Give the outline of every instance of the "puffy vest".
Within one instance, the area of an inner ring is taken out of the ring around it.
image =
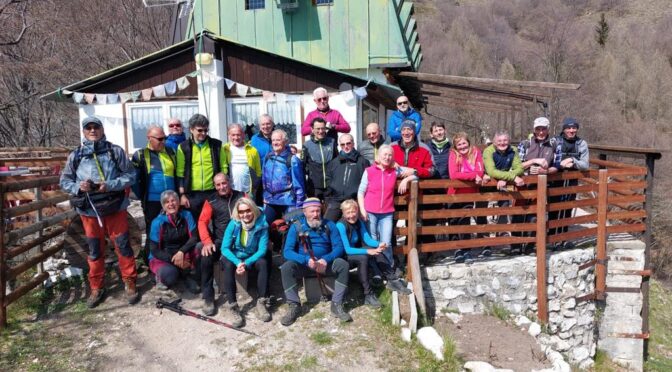
[[[396,180],[397,178],[395,169],[387,169],[383,170],[376,166],[372,166],[366,169],[368,181],[368,184],[364,199],[365,209],[367,212],[378,213],[390,213],[394,212],[394,197]]]

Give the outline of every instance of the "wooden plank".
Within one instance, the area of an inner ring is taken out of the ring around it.
[[[427,313],[427,310],[424,295],[424,291],[422,285],[422,275],[419,262],[418,251],[416,248],[410,248],[408,256],[410,270],[412,273],[412,284],[415,298],[422,314],[424,317]]]
[[[598,201],[594,198],[588,198],[590,199],[585,199],[570,201],[549,203],[547,211],[556,211],[570,209],[578,208],[593,207],[597,205]]]
[[[466,109],[487,111],[496,112],[507,112],[514,109],[519,109],[519,106],[509,105],[496,104],[492,103],[481,103],[472,101],[448,99],[444,98],[434,97],[426,97],[428,105],[434,105]]]
[[[19,181],[7,183],[5,183],[5,192],[19,191],[31,188],[40,187],[51,185],[58,185],[60,180],[60,176],[43,176],[23,181]]]
[[[50,206],[52,206],[64,201],[70,200],[70,195],[62,195],[51,198],[43,200],[20,205],[16,207],[6,208],[5,211],[6,216],[10,218],[15,217],[20,215],[38,210]]]
[[[73,209],[51,217],[44,219],[44,220],[27,227],[21,229],[15,230],[5,235],[5,244],[11,244],[20,238],[37,232],[43,229],[63,222],[64,221],[71,219],[77,216],[77,212]]]
[[[595,144],[590,144],[589,149],[609,152],[613,152],[618,153],[622,155],[626,154],[637,155],[652,155],[654,160],[660,159],[661,157],[662,150],[653,148],[624,147],[620,146],[601,145]]]
[[[523,214],[536,214],[536,205],[531,205],[516,207],[481,208],[471,209],[468,210],[468,215],[473,217],[480,216],[518,215]],[[421,219],[435,219],[461,217],[465,217],[465,212],[462,210],[453,210],[445,209],[443,210],[427,210],[419,211],[418,214]],[[404,220],[408,218],[408,212],[404,211],[396,211],[394,215],[395,219],[402,219]]]
[[[594,192],[598,190],[597,184],[590,184],[586,185],[575,186],[561,187],[554,187],[548,188],[548,196],[554,196],[572,194]]]
[[[646,198],[645,195],[639,195],[617,196],[613,195],[609,195],[607,201],[610,204],[620,204],[618,203],[625,204],[640,203],[644,203]]]
[[[30,191],[21,191],[17,192],[9,192],[5,193],[5,200],[9,201],[28,200],[34,200],[35,196],[34,192]],[[53,191],[43,191],[42,193],[43,197],[49,198],[61,195],[68,195],[61,190],[55,190]]]
[[[597,222],[597,214],[589,214],[587,215],[579,216],[575,217],[548,221],[548,228],[551,229],[560,227],[576,225]]]
[[[645,223],[636,223],[632,224],[624,224],[612,225],[607,227],[607,231],[609,234],[618,233],[634,233],[643,232],[647,231],[647,227]]]
[[[638,168],[633,168],[613,169],[613,168],[609,170],[609,176],[642,176],[646,175],[646,170]],[[598,170],[592,168],[589,172],[591,177],[595,177],[599,176]]]
[[[46,242],[49,240],[58,236],[66,231],[64,227],[59,227],[34,240],[16,247],[12,248],[7,251],[7,259],[10,259],[19,255],[38,245]]]
[[[627,164],[614,161],[610,161],[606,160],[591,158],[590,163],[601,167],[610,168],[619,168],[624,169],[637,168],[645,170],[647,169],[644,167]]]
[[[646,218],[646,212],[643,208],[639,210],[631,211],[609,212],[607,214],[607,220],[618,220],[637,219]]]
[[[470,193],[450,195],[446,194],[436,195],[430,195],[424,194],[419,196],[419,203],[423,205],[434,204],[459,203],[467,203],[477,201],[483,201],[526,200],[533,199],[536,195],[536,191],[532,190],[522,190],[524,191],[504,192],[476,193]],[[397,196],[395,199],[395,204],[400,205],[406,205],[407,196]]]
[[[437,242],[438,243],[422,243],[418,244],[419,248],[421,252],[434,252],[452,250],[489,246],[490,247],[501,245],[513,244],[532,243],[536,241],[536,237],[497,237],[493,238],[482,238],[462,240]],[[403,247],[406,249],[407,245]]]
[[[598,218],[596,244],[596,258],[597,262],[596,267],[596,291],[600,292],[604,292],[606,287],[606,266],[604,263],[606,259],[606,243],[608,239],[607,224],[608,200],[608,170],[602,168],[599,172],[599,180],[598,203],[597,212]]]
[[[417,234],[422,235],[460,234],[485,233],[496,232],[527,232],[536,231],[536,224],[530,223],[521,223],[517,224],[498,224],[476,225],[463,225],[441,226],[422,226],[417,228]],[[408,227],[399,227],[395,229],[395,235],[407,235],[408,231]]]
[[[596,235],[597,231],[596,226],[591,228],[585,228],[577,230],[569,231],[564,233],[552,235],[548,236],[547,243],[553,243],[566,241],[570,240],[574,240],[587,237],[592,237]]]
[[[17,278],[20,274],[31,268],[33,266],[43,261],[52,256],[63,248],[64,241],[62,241],[43,251],[18,265],[14,267],[7,270],[7,279],[9,280]]]
[[[7,309],[5,304],[7,276],[6,263],[6,252],[7,246],[4,241],[5,239],[5,232],[7,228],[6,223],[7,220],[4,215],[4,209],[0,207],[0,330],[4,329],[7,325]],[[6,200],[5,185],[0,182],[0,202],[4,207]]]
[[[505,87],[520,88],[562,89],[569,90],[576,90],[580,88],[581,84],[555,83],[549,82],[529,81],[507,80],[502,79],[482,78],[434,74],[411,72],[400,72],[400,76],[415,78],[422,81],[434,81],[455,84],[469,85],[474,84],[485,84]]]
[[[547,197],[546,193],[547,189],[547,177],[541,174],[538,179],[537,195],[538,205],[537,209],[536,236],[536,260],[537,282],[538,319],[543,323],[548,323],[547,288],[548,284],[547,279],[546,254],[546,243],[547,221],[546,205]]]
[[[408,211],[408,217],[407,226],[408,228],[407,245],[410,248],[415,248],[417,244],[417,230],[418,188],[418,182],[414,180],[411,184],[410,195],[410,199]],[[406,249],[404,253],[409,253]]]
[[[42,283],[49,278],[49,272],[42,272],[32,279],[27,283],[17,288],[7,296],[4,300],[4,306],[8,306],[36,287]]]

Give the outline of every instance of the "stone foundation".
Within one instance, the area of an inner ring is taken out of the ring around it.
[[[449,260],[423,268],[423,286],[429,307],[436,313],[456,311],[463,313],[482,313],[493,307],[502,307],[516,315],[525,315],[535,320],[537,312],[536,256],[519,256],[518,257],[501,259],[495,258],[484,261],[478,261],[468,264],[456,264]],[[594,292],[594,265],[580,271],[578,267],[594,258],[594,249],[577,249],[547,255],[548,279],[547,295],[548,299],[549,321],[547,326],[536,336],[539,342],[549,351],[554,350],[562,353],[571,364],[584,368],[591,366],[596,349],[596,331],[595,304],[590,301],[577,301],[578,297]]]

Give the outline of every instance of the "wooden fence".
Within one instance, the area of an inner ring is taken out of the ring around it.
[[[625,275],[640,275],[647,279],[651,274],[649,264],[651,209],[654,161],[661,157],[657,151],[618,148],[594,146],[590,149],[600,154],[591,161],[591,169],[584,171],[568,171],[551,175],[524,176],[525,186],[515,191],[497,192],[495,180],[481,186],[479,192],[447,195],[447,188],[479,187],[472,182],[452,180],[423,180],[413,183],[408,194],[395,197],[395,220],[406,220],[405,227],[395,227],[396,235],[405,236],[405,243],[396,251],[407,255],[409,275],[412,281],[420,310],[426,313],[418,256],[422,253],[452,251],[463,249],[528,244],[536,246],[538,317],[543,323],[548,321],[547,296],[547,246],[566,241],[595,240],[596,258],[582,265],[581,269],[596,265],[595,292],[579,300],[604,299],[605,292],[619,288],[606,288],[606,244],[609,234],[626,233],[643,236],[647,244],[645,269],[637,272],[618,272]],[[621,155],[634,155],[645,158],[647,166],[608,161],[601,151],[615,152]],[[472,218],[510,216],[514,223],[475,224],[463,222]],[[646,298],[644,312],[648,314],[648,289],[643,286],[642,292]],[[648,334],[648,316],[644,316],[643,330]],[[450,205],[467,205],[473,207],[451,209]],[[572,215],[571,211],[579,209],[586,213]],[[492,205],[498,202],[503,204],[496,208]],[[559,214],[560,218],[548,219]]]

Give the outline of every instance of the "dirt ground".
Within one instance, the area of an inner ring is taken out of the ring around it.
[[[516,371],[529,371],[537,369],[551,368],[551,364],[534,339],[524,330],[519,329],[493,316],[481,315],[466,315],[456,324],[442,315],[435,323],[436,330],[443,335],[449,334],[456,344],[460,355],[464,361],[484,361],[498,368],[509,369]]]

